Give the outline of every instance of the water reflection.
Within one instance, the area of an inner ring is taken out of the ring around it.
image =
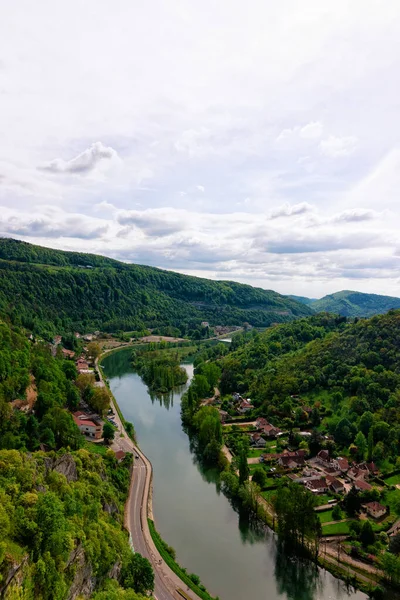
[[[286,557],[277,543],[276,535],[261,524],[252,520],[221,492],[218,471],[203,464],[196,453],[196,442],[182,430],[180,415],[180,399],[183,390],[173,392],[171,400],[150,399],[145,386],[133,369],[130,360],[131,352],[126,349],[103,360],[111,387],[125,417],[134,423],[141,447],[154,465],[154,511],[157,527],[166,541],[175,548],[179,561],[191,572],[197,573],[214,596],[218,595],[222,600],[246,600],[252,598],[260,600],[341,600],[348,597],[348,593],[344,584],[322,569],[316,569],[312,563],[299,562]],[[353,600],[365,600],[365,594],[349,592]],[[190,377],[193,370],[191,366],[186,365]]]

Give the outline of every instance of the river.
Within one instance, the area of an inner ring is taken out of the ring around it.
[[[126,419],[134,423],[139,445],[152,463],[154,471],[153,494],[154,515],[157,528],[167,543],[175,548],[178,562],[190,572],[196,573],[211,594],[219,596],[221,600],[245,600],[251,598],[262,600],[336,600],[344,599],[363,600],[368,597],[360,592],[348,591],[343,583],[324,570],[289,559],[277,549],[276,536],[273,532],[257,532],[234,510],[226,497],[218,489],[218,474],[215,470],[202,468],[191,451],[188,435],[182,430],[180,416],[180,399],[185,387],[175,393],[165,401],[151,398],[145,385],[130,365],[130,350],[122,350],[104,358],[102,363],[112,391]],[[189,375],[194,371],[192,365],[185,365]]]

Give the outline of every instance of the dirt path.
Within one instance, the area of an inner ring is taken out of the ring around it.
[[[37,398],[37,391],[35,379],[33,375],[31,373],[30,378],[30,384],[27,389],[26,392],[26,396],[27,400],[30,410],[32,410]]]
[[[261,457],[252,457],[247,459],[248,464],[259,464],[260,460],[258,459]]]

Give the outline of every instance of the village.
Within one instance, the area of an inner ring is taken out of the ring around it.
[[[352,523],[356,517],[359,522],[370,521],[373,531],[390,536],[400,532],[400,521],[398,517],[398,508],[395,504],[396,490],[400,488],[400,474],[396,473],[382,475],[374,462],[357,461],[351,457],[338,455],[333,436],[319,436],[318,441],[320,448],[315,454],[311,453],[308,446],[311,436],[316,434],[308,430],[285,431],[269,422],[267,418],[260,416],[252,418],[255,408],[249,398],[244,398],[238,393],[234,393],[229,401],[215,398],[212,403],[217,405],[222,423],[226,455],[233,461],[237,450],[243,443],[247,450],[250,478],[262,483],[260,495],[270,504],[278,487],[292,481],[304,486],[315,498],[315,508],[320,518],[323,537],[346,536],[351,533]],[[352,514],[347,512],[347,508],[354,497],[356,509]],[[229,413],[221,408],[221,404],[228,405]],[[349,494],[351,498],[346,500]]]

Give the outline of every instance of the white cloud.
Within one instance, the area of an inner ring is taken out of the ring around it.
[[[356,149],[358,140],[355,136],[351,136],[337,137],[332,135],[327,138],[320,141],[320,146],[321,152],[325,155],[329,157],[336,158],[349,156],[354,153],[355,149]]]
[[[106,0],[55,2],[45,0],[41,13],[22,0],[15,0],[0,18],[1,93],[0,203],[2,232],[48,245],[108,253],[115,256],[203,274],[240,279],[289,292],[318,294],[348,286],[347,280],[357,281],[364,290],[393,293],[399,274],[393,255],[399,246],[400,120],[395,100],[399,96],[400,4],[375,0],[310,0],[307,6],[255,0],[251,12],[242,0],[180,4],[179,0],[162,3],[151,0],[138,6],[123,0],[119,10],[110,11]],[[56,214],[42,208],[44,203],[59,207]]]
[[[59,158],[55,159],[39,168],[50,173],[59,174],[67,173],[74,174],[85,174],[91,171],[103,160],[110,160],[118,158],[118,154],[113,148],[104,146],[101,142],[96,142],[91,145],[91,147],[85,150],[77,156],[67,161]]]
[[[317,121],[315,122],[311,122],[301,128],[299,132],[300,137],[307,139],[315,139],[320,138],[323,132],[323,126],[321,122]]]

